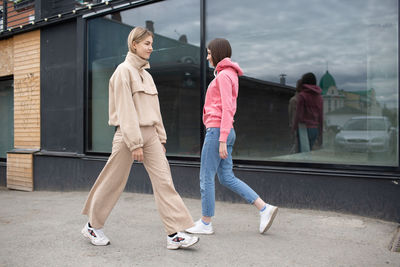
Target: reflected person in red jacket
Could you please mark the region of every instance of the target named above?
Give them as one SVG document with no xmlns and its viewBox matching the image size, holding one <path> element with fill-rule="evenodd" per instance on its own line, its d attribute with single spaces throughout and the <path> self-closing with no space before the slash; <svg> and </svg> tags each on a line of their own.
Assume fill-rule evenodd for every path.
<svg viewBox="0 0 400 267">
<path fill-rule="evenodd" d="M 310 72 L 303 75 L 301 81 L 301 91 L 297 97 L 297 105 L 293 131 L 297 131 L 299 143 L 299 152 L 310 152 L 318 139 L 318 145 L 322 145 L 323 109 L 323 100 L 321 95 L 322 91 L 320 87 L 316 85 L 317 82 L 314 74 Z"/>
</svg>

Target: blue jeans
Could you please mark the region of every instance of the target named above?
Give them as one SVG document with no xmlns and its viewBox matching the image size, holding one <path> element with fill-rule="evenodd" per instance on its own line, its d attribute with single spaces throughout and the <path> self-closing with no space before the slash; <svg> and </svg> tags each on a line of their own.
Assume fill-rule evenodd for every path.
<svg viewBox="0 0 400 267">
<path fill-rule="evenodd" d="M 318 128 L 308 128 L 303 124 L 299 123 L 299 127 L 297 132 L 298 136 L 299 146 L 299 152 L 307 152 L 311 151 L 315 142 L 318 137 L 319 132 Z"/>
<path fill-rule="evenodd" d="M 200 188 L 202 203 L 202 215 L 205 216 L 210 217 L 214 216 L 215 206 L 215 175 L 217 174 L 221 184 L 238 194 L 251 204 L 259 197 L 255 191 L 248 186 L 248 185 L 236 177 L 233 172 L 232 151 L 236 136 L 234 129 L 231 129 L 230 133 L 227 139 L 227 143 L 228 157 L 225 159 L 221 159 L 219 155 L 219 144 L 220 128 L 208 128 L 206 134 L 201 155 L 200 182 Z"/>
<path fill-rule="evenodd" d="M 309 138 L 310 150 L 312 150 L 314 144 L 318 137 L 319 131 L 319 129 L 317 128 L 307 128 L 308 136 Z"/>
</svg>

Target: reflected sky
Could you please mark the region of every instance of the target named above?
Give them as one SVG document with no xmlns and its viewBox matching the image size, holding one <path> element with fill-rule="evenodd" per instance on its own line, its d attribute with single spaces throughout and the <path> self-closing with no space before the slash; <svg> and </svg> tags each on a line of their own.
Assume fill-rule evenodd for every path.
<svg viewBox="0 0 400 267">
<path fill-rule="evenodd" d="M 264 1 L 221 0 L 217 1 L 207 1 L 206 8 L 207 41 L 217 37 L 227 38 L 232 43 L 233 53 L 232 58 L 240 64 L 246 76 L 279 83 L 279 76 L 282 72 L 287 75 L 287 83 L 293 86 L 303 73 L 314 72 L 319 80 L 327 69 L 334 76 L 338 88 L 347 91 L 358 91 L 374 88 L 379 102 L 390 107 L 397 107 L 398 95 L 398 0 L 335 0 L 329 1 L 307 0 L 272 0 Z M 185 33 L 190 44 L 200 46 L 200 0 L 169 0 L 122 12 L 123 23 L 145 26 L 145 20 L 153 20 L 156 34 L 175 39 Z"/>
<path fill-rule="evenodd" d="M 334 76 L 338 88 L 348 91 L 357 91 L 372 88 L 376 90 L 378 101 L 393 107 L 397 106 L 398 78 L 397 47 L 398 42 L 397 37 L 398 27 L 397 0 L 341 0 L 329 1 L 307 0 L 289 0 L 249 1 L 232 0 L 228 1 L 207 1 L 207 40 L 217 37 L 225 37 L 231 42 L 233 49 L 233 60 L 239 62 L 246 75 L 279 83 L 279 74 L 283 73 L 287 74 L 287 83 L 294 86 L 303 73 L 311 71 L 320 79 L 327 69 Z M 229 9 L 226 8 L 229 1 Z"/>
<path fill-rule="evenodd" d="M 200 47 L 200 1 L 196 0 L 173 0 L 171 1 L 162 1 L 157 3 L 126 11 L 121 13 L 122 19 L 124 23 L 136 26 L 145 26 L 145 21 L 150 20 L 154 22 L 155 33 L 174 39 L 178 39 L 182 34 L 186 35 L 189 43 Z"/>
</svg>

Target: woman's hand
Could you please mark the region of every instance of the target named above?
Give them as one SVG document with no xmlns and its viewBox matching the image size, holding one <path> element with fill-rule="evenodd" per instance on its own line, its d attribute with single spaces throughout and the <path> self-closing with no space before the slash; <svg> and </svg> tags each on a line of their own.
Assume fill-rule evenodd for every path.
<svg viewBox="0 0 400 267">
<path fill-rule="evenodd" d="M 228 157 L 227 146 L 226 142 L 220 142 L 219 150 L 219 154 L 222 159 L 226 159 Z"/>
<path fill-rule="evenodd" d="M 143 162 L 144 157 L 143 154 L 143 150 L 140 146 L 140 148 L 138 148 L 132 151 L 132 159 L 140 162 Z"/>
</svg>

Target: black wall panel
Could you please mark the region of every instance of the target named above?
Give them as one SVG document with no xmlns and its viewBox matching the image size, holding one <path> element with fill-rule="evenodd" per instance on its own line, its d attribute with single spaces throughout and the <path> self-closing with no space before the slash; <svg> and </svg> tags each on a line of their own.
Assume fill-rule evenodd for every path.
<svg viewBox="0 0 400 267">
<path fill-rule="evenodd" d="M 77 152 L 81 153 L 83 149 L 83 109 L 82 104 L 83 92 L 77 87 L 76 68 L 77 68 L 76 21 L 60 24 L 41 29 L 41 131 L 41 145 L 42 149 L 52 151 L 73 152 Z"/>
<path fill-rule="evenodd" d="M 386 179 L 376 179 L 353 177 L 339 177 L 293 173 L 279 173 L 272 171 L 247 171 L 235 169 L 235 175 L 250 185 L 266 202 L 283 207 L 338 211 L 339 212 L 348 213 L 400 222 L 400 186 L 394 180 Z M 106 158 L 102 159 L 59 157 L 40 155 L 35 155 L 34 179 L 34 190 L 59 190 L 63 191 L 82 190 L 89 190 L 106 162 Z M 185 166 L 171 164 L 171 170 L 176 190 L 184 197 L 200 198 L 199 185 L 199 166 Z M 142 164 L 134 164 L 125 189 L 125 192 L 152 193 L 151 184 Z M 216 177 L 216 200 L 246 203 L 242 198 L 220 185 Z"/>
<path fill-rule="evenodd" d="M 75 7 L 76 1 L 74 0 L 41 0 L 39 1 L 35 1 L 35 15 L 37 19 L 42 18 L 50 17 L 56 15 L 61 14 L 67 11 L 72 11 Z"/>
<path fill-rule="evenodd" d="M 2 187 L 6 186 L 6 165 L 0 163 L 0 187 Z"/>
</svg>

